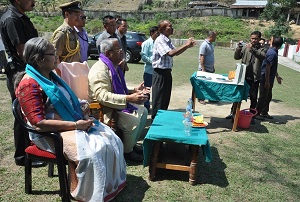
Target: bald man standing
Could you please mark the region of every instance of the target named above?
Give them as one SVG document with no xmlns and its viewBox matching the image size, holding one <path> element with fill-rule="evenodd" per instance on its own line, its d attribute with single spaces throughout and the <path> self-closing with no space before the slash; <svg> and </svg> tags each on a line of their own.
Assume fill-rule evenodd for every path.
<svg viewBox="0 0 300 202">
<path fill-rule="evenodd" d="M 158 25 L 158 30 L 160 34 L 156 39 L 154 43 L 153 50 L 152 68 L 154 69 L 152 83 L 152 104 L 153 108 L 152 113 L 152 119 L 154 119 L 158 110 L 160 109 L 167 110 L 169 105 L 171 95 L 172 83 L 172 75 L 171 73 L 173 65 L 173 56 L 179 55 L 196 44 L 195 40 L 193 38 L 189 38 L 186 43 L 186 44 L 178 48 L 173 45 L 169 37 L 173 34 L 173 30 L 172 23 L 167 20 L 161 20 Z"/>
</svg>

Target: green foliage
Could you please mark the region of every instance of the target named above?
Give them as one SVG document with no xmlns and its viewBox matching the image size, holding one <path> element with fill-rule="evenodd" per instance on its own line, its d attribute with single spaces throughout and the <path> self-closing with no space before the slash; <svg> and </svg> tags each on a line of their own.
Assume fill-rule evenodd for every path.
<svg viewBox="0 0 300 202">
<path fill-rule="evenodd" d="M 89 33 L 96 33 L 103 30 L 103 27 L 102 20 L 98 19 L 94 19 L 90 20 L 88 18 L 88 22 L 85 27 L 85 28 L 88 32 Z"/>
<path fill-rule="evenodd" d="M 153 6 L 154 7 L 159 8 L 163 7 L 163 1 L 161 0 L 154 0 L 152 4 Z"/>
<path fill-rule="evenodd" d="M 134 31 L 139 31 L 144 33 L 147 35 L 151 26 L 157 26 L 160 20 L 167 19 L 171 21 L 174 27 L 174 31 L 173 38 L 188 38 L 193 36 L 197 39 L 202 39 L 206 38 L 208 31 L 212 30 L 216 31 L 218 35 L 217 42 L 228 42 L 231 40 L 237 41 L 240 40 L 248 41 L 250 34 L 253 30 L 249 30 L 247 27 L 247 23 L 241 19 L 235 19 L 228 17 L 219 16 L 201 17 L 194 17 L 182 19 L 175 19 L 170 17 L 165 13 L 160 12 L 156 14 L 154 19 L 142 22 L 134 18 L 127 19 L 129 26 L 129 30 Z M 48 17 L 36 16 L 32 13 L 28 13 L 28 14 L 35 26 L 39 32 L 53 32 L 58 26 L 62 24 L 63 20 L 62 16 Z M 87 32 L 92 35 L 104 30 L 102 23 L 100 19 L 92 19 L 88 16 L 86 27 Z M 254 29 L 259 31 L 263 31 L 264 27 L 260 26 Z M 271 36 L 272 32 L 268 31 L 262 35 L 266 36 Z M 280 28 L 280 30 L 284 30 L 282 26 L 286 25 L 284 23 L 281 25 L 274 28 Z M 285 27 L 285 31 L 289 28 Z"/>
<path fill-rule="evenodd" d="M 270 1 L 268 1 L 268 2 L 263 12 L 262 14 L 261 12 L 260 18 L 263 19 L 267 20 L 268 21 L 273 20 L 277 20 L 278 18 L 281 14 L 281 8 L 278 6 L 274 6 L 272 2 Z"/>
<path fill-rule="evenodd" d="M 172 20 L 168 15 L 166 12 L 157 12 L 155 15 L 154 20 L 158 22 L 159 21 L 165 19 L 172 21 Z"/>
<path fill-rule="evenodd" d="M 296 5 L 296 1 L 294 0 L 271 0 L 267 3 L 266 7 L 260 17 L 268 21 L 272 20 L 276 23 L 275 24 L 274 26 L 270 26 L 266 33 L 268 34 L 268 37 L 273 36 L 278 36 L 285 35 L 289 32 L 290 27 L 287 21 L 285 20 L 288 12 Z"/>
<path fill-rule="evenodd" d="M 297 2 L 296 0 L 268 0 L 271 2 L 279 4 L 282 9 L 286 12 L 290 10 L 296 6 Z"/>
<path fill-rule="evenodd" d="M 54 32 L 55 29 L 63 23 L 63 17 L 59 15 L 60 16 L 44 17 L 40 16 L 36 16 L 32 13 L 28 13 L 28 15 L 30 18 L 36 29 L 40 32 Z"/>
<path fill-rule="evenodd" d="M 202 39 L 206 38 L 208 31 L 212 30 L 216 31 L 218 35 L 216 40 L 219 42 L 227 42 L 232 39 L 241 40 L 248 40 L 251 30 L 246 30 L 246 25 L 243 20 L 239 19 L 235 19 L 227 17 L 217 16 L 210 16 L 212 17 L 202 18 L 197 17 L 185 19 L 177 19 L 175 25 L 173 25 L 175 28 L 174 38 L 187 38 L 193 36 L 197 39 Z"/>
<path fill-rule="evenodd" d="M 290 26 L 289 28 L 289 24 L 285 21 L 285 18 L 281 15 L 279 19 L 276 22 L 275 20 L 275 25 L 270 27 L 269 30 L 270 28 L 270 33 L 271 35 L 269 36 L 282 36 L 280 35 L 288 33 Z"/>
<path fill-rule="evenodd" d="M 141 10 L 147 11 L 148 10 L 157 10 L 166 9 L 164 10 L 173 9 L 182 9 L 187 8 L 187 4 L 191 1 L 187 0 L 177 0 L 171 1 L 157 0 L 153 0 L 152 3 L 147 1 L 141 6 L 142 8 Z"/>
</svg>

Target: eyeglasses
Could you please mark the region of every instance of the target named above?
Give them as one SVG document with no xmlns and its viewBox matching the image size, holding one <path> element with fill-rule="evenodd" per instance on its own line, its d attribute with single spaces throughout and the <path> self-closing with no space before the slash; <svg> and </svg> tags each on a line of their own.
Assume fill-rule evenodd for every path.
<svg viewBox="0 0 300 202">
<path fill-rule="evenodd" d="M 86 20 L 87 17 L 85 16 L 80 16 L 81 21 L 82 20 Z"/>
<path fill-rule="evenodd" d="M 124 51 L 121 49 L 117 49 L 113 50 L 109 50 L 109 51 L 113 51 L 118 53 L 122 53 Z"/>
</svg>

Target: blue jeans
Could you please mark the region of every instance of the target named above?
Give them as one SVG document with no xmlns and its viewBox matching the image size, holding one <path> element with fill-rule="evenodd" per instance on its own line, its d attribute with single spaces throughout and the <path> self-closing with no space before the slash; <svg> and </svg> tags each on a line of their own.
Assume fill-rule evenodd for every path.
<svg viewBox="0 0 300 202">
<path fill-rule="evenodd" d="M 144 73 L 143 77 L 144 81 L 144 86 L 147 87 L 151 87 L 152 85 L 152 74 Z M 145 106 L 148 110 L 150 107 L 150 100 L 149 102 L 150 98 L 150 94 L 148 94 L 148 99 L 144 104 L 144 108 Z"/>
</svg>

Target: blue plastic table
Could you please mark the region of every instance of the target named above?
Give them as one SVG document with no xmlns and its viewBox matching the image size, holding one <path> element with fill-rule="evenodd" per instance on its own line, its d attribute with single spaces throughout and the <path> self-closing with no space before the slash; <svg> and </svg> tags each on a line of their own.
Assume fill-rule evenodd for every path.
<svg viewBox="0 0 300 202">
<path fill-rule="evenodd" d="M 195 110 L 195 104 L 196 98 L 203 100 L 219 101 L 226 102 L 234 103 L 234 107 L 236 108 L 235 113 L 234 123 L 233 124 L 232 131 L 236 131 L 239 115 L 240 108 L 242 100 L 243 100 L 247 101 L 249 89 L 250 89 L 249 85 L 245 82 L 244 85 L 238 85 L 214 82 L 210 80 L 205 80 L 197 78 L 197 72 L 194 72 L 190 79 L 192 87 L 193 110 Z"/>
<path fill-rule="evenodd" d="M 197 163 L 198 156 L 199 146 L 204 146 L 204 153 L 206 158 L 206 162 L 210 162 L 212 159 L 208 137 L 205 128 L 192 128 L 189 135 L 185 134 L 183 122 L 183 112 L 164 110 L 158 110 L 157 114 L 145 138 L 143 143 L 144 153 L 144 167 L 149 166 L 149 179 L 152 180 L 155 176 L 156 168 L 172 169 L 173 170 L 189 171 L 190 174 L 189 181 L 191 184 L 195 184 L 195 175 Z M 179 143 L 186 144 L 190 146 L 192 150 L 192 158 L 190 166 L 176 165 L 173 164 L 157 163 L 157 157 L 159 152 L 160 144 L 163 142 L 174 142 Z"/>
</svg>

